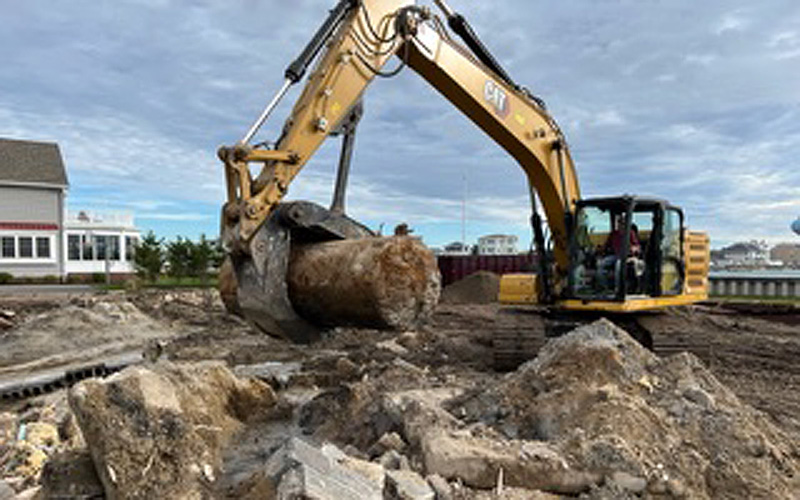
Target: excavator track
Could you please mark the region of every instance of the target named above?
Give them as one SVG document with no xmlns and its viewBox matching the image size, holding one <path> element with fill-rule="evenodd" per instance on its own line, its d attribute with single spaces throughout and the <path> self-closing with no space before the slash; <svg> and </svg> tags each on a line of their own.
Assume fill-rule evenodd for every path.
<svg viewBox="0 0 800 500">
<path fill-rule="evenodd" d="M 608 319 L 627 332 L 638 342 L 649 350 L 655 350 L 653 334 L 639 322 L 636 315 L 618 315 L 577 313 L 546 309 L 541 309 L 538 313 L 544 319 L 544 329 L 524 329 L 508 327 L 498 327 L 493 332 L 492 344 L 494 367 L 495 371 L 504 372 L 516 370 L 520 365 L 536 357 L 539 351 L 549 339 L 561 336 L 581 326 L 592 323 L 601 317 Z"/>
</svg>

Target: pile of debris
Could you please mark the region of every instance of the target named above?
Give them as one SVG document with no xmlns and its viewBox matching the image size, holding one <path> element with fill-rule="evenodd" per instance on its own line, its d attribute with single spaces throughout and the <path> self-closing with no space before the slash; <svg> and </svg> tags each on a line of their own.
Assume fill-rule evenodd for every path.
<svg viewBox="0 0 800 500">
<path fill-rule="evenodd" d="M 69 391 L 69 412 L 52 421 L 56 432 L 26 425 L 27 435 L 20 440 L 20 418 L 0 418 L 0 450 L 4 475 L 34 478 L 10 483 L 17 491 L 40 482 L 44 497 L 94 494 L 117 498 L 259 498 L 374 499 L 501 498 L 559 498 L 563 495 L 587 498 L 707 498 L 730 497 L 791 498 L 800 488 L 800 450 L 795 439 L 774 426 L 767 416 L 742 403 L 690 353 L 658 358 L 608 321 L 601 320 L 548 343 L 538 357 L 503 377 L 485 377 L 485 384 L 431 372 L 402 358 L 400 349 L 415 335 L 406 332 L 387 342 L 372 359 L 350 359 L 344 351 L 332 351 L 313 361 L 240 366 L 233 372 L 220 363 L 174 363 L 165 361 L 129 368 L 106 379 L 84 381 Z M 20 470 L 18 447 L 46 463 L 40 470 Z"/>
<path fill-rule="evenodd" d="M 500 278 L 497 274 L 486 271 L 478 271 L 466 277 L 447 286 L 442 289 L 441 298 L 442 302 L 453 304 L 488 304 L 497 302 L 499 293 L 500 283 Z"/>
</svg>

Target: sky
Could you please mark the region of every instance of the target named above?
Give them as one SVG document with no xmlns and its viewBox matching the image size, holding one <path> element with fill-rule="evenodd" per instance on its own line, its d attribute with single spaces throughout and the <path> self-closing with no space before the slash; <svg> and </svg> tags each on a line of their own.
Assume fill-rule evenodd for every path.
<svg viewBox="0 0 800 500">
<path fill-rule="evenodd" d="M 684 209 L 690 228 L 708 231 L 715 249 L 740 240 L 799 241 L 789 227 L 800 214 L 800 3 L 795 0 L 740 1 L 734 0 L 571 0 L 556 2 L 525 0 L 449 0 L 450 5 L 465 16 L 514 79 L 542 97 L 568 138 L 584 197 L 626 194 L 663 197 Z M 222 164 L 216 158 L 217 147 L 238 141 L 280 85 L 285 67 L 298 55 L 335 2 L 331 0 L 261 0 L 195 1 L 143 0 L 88 1 L 0 0 L 0 137 L 59 143 L 70 180 L 68 208 L 134 212 L 138 227 L 168 238 L 219 234 L 219 210 L 225 196 Z M 375 81 L 366 92 L 364 117 L 359 125 L 347 203 L 349 215 L 384 232 L 405 221 L 431 246 L 493 233 L 518 234 L 522 249 L 530 244 L 530 204 L 522 169 L 475 126 L 409 68 L 392 79 Z M 289 198 L 330 203 L 340 139 L 331 137 L 290 186 Z M 274 139 L 302 86 L 297 84 L 256 140 Z"/>
</svg>

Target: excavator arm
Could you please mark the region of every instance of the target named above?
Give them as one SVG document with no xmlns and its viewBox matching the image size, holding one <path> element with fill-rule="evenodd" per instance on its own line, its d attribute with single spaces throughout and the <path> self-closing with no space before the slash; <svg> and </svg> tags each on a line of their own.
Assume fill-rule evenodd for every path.
<svg viewBox="0 0 800 500">
<path fill-rule="evenodd" d="M 240 290 L 239 306 L 247 317 L 267 330 L 306 331 L 303 320 L 295 315 L 285 293 L 288 239 L 275 221 L 281 211 L 282 221 L 310 208 L 286 207 L 282 200 L 295 177 L 329 135 L 342 130 L 351 132 L 345 139 L 345 147 L 352 147 L 352 130 L 347 120 L 360 115 L 360 102 L 365 89 L 376 76 L 391 76 L 408 65 L 517 160 L 527 176 L 531 192 L 538 195 L 553 238 L 554 281 L 543 280 L 546 296 L 554 296 L 565 286 L 569 265 L 569 225 L 580 193 L 575 169 L 563 134 L 545 108 L 543 102 L 515 84 L 475 36 L 465 19 L 451 11 L 442 0 L 437 0 L 450 27 L 466 42 L 466 47 L 452 38 L 438 16 L 408 0 L 340 0 L 299 58 L 287 69 L 285 84 L 240 142 L 233 146 L 220 148 L 219 155 L 225 165 L 228 198 L 222 213 L 222 241 L 233 259 Z M 291 85 L 299 81 L 314 58 L 318 60 L 277 141 L 270 146 L 251 147 L 249 143 Z M 340 184 L 331 213 L 311 220 L 326 219 L 320 225 L 336 237 L 357 237 L 366 233 L 341 213 L 343 188 Z M 539 235 L 537 244 L 540 255 L 545 255 L 543 238 Z M 386 69 L 392 56 L 399 57 L 392 71 Z M 309 219 L 305 212 L 299 219 Z"/>
</svg>

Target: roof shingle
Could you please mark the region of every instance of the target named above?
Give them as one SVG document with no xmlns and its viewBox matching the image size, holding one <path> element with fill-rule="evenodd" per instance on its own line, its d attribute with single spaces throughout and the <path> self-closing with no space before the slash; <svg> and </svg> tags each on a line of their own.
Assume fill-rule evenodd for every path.
<svg viewBox="0 0 800 500">
<path fill-rule="evenodd" d="M 47 184 L 55 186 L 67 186 L 68 184 L 65 168 L 58 144 L 52 143 L 16 140 L 0 138 L 0 185 L 7 182 L 14 183 L 24 183 Z"/>
</svg>

